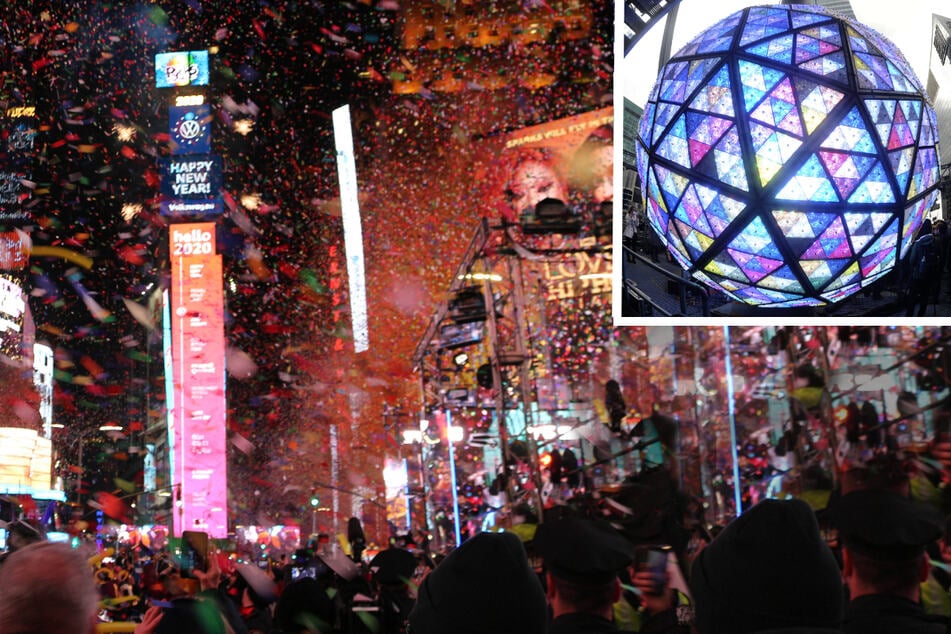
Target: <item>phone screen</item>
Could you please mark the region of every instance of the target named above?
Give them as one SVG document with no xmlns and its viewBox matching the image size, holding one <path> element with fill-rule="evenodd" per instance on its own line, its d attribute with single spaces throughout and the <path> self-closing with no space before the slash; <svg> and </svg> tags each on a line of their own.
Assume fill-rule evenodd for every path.
<svg viewBox="0 0 951 634">
<path fill-rule="evenodd" d="M 208 544 L 208 536 L 206 532 L 192 531 L 183 531 L 182 536 L 180 573 L 182 577 L 194 578 L 194 570 L 207 571 Z"/>
</svg>

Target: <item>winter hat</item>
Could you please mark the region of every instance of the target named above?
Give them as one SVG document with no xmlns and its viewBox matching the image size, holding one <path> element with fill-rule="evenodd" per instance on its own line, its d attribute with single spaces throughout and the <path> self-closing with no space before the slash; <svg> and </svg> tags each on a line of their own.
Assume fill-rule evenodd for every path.
<svg viewBox="0 0 951 634">
<path fill-rule="evenodd" d="M 548 610 L 544 591 L 538 578 L 529 565 L 524 547 L 515 533 L 479 533 L 455 549 L 425 578 L 419 589 L 416 604 L 409 616 L 410 630 L 416 634 L 545 634 L 548 624 Z"/>
<path fill-rule="evenodd" d="M 699 554 L 692 567 L 690 585 L 694 601 L 696 625 L 700 634 L 730 633 L 743 634 L 767 629 L 799 626 L 836 627 L 843 615 L 843 587 L 839 565 L 820 534 L 815 514 L 805 502 L 794 499 L 781 501 L 768 499 L 761 502 L 732 522 Z"/>
</svg>

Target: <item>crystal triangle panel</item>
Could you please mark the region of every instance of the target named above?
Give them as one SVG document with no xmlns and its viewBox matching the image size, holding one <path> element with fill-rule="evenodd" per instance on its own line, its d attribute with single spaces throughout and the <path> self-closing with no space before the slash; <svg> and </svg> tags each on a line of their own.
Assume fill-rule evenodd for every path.
<svg viewBox="0 0 951 634">
<path fill-rule="evenodd" d="M 664 138 L 659 143 L 657 149 L 657 154 L 662 157 L 688 168 L 692 166 L 690 159 L 690 150 L 687 139 L 686 118 L 683 113 L 675 121 Z"/>
<path fill-rule="evenodd" d="M 831 18 L 818 13 L 805 12 L 793 10 L 791 10 L 790 15 L 793 27 L 798 28 L 815 24 L 822 22 L 831 20 Z"/>
<path fill-rule="evenodd" d="M 800 98 L 800 104 L 806 129 L 810 134 L 823 122 L 831 111 L 843 98 L 844 94 L 830 87 L 821 85 L 803 78 L 797 78 L 795 82 L 795 89 Z"/>
<path fill-rule="evenodd" d="M 838 197 L 833 186 L 816 155 L 811 155 L 795 175 L 789 179 L 781 191 L 776 195 L 776 199 L 821 202 L 838 202 Z"/>
<path fill-rule="evenodd" d="M 684 222 L 695 229 L 709 236 L 713 236 L 713 233 L 708 223 L 700 200 L 697 194 L 695 187 L 691 185 L 687 189 L 674 213 L 675 218 Z"/>
<path fill-rule="evenodd" d="M 849 285 L 859 282 L 861 278 L 859 265 L 857 261 L 851 261 L 848 266 L 841 270 L 837 278 L 827 285 L 825 289 L 826 293 L 830 293 L 837 289 L 841 289 Z M 827 298 L 829 295 L 824 294 Z"/>
<path fill-rule="evenodd" d="M 733 102 L 730 86 L 729 72 L 725 64 L 715 73 L 711 79 L 696 95 L 689 107 L 698 110 L 733 117 L 734 113 Z"/>
<path fill-rule="evenodd" d="M 822 233 L 838 216 L 834 213 L 825 213 L 812 211 L 806 212 L 802 211 L 774 210 L 772 214 L 780 229 L 787 239 L 806 239 L 809 243 Z M 801 256 L 803 251 L 799 251 L 796 256 Z"/>
<path fill-rule="evenodd" d="M 831 176 L 839 195 L 844 199 L 848 198 L 859 185 L 861 181 L 876 162 L 875 157 L 871 156 L 824 150 L 820 150 L 818 154 L 822 163 Z"/>
<path fill-rule="evenodd" d="M 739 251 L 727 250 L 731 256 L 741 268 L 746 276 L 754 283 L 771 273 L 783 265 L 783 260 L 768 258 Z"/>
<path fill-rule="evenodd" d="M 880 268 L 886 267 L 894 257 L 897 240 L 897 234 L 898 222 L 896 218 L 876 241 L 866 251 L 860 259 L 860 263 L 863 277 L 867 277 L 876 272 Z"/>
<path fill-rule="evenodd" d="M 906 256 L 914 237 L 922 223 L 926 209 L 931 204 L 925 199 L 921 199 L 905 207 L 902 232 L 901 258 Z"/>
<path fill-rule="evenodd" d="M 781 71 L 741 59 L 738 64 L 746 111 L 751 111 L 767 93 L 771 91 L 785 76 Z"/>
<path fill-rule="evenodd" d="M 761 256 L 767 258 L 779 260 L 783 259 L 771 236 L 767 230 L 761 218 L 756 217 L 734 238 L 727 248 L 738 251 Z"/>
<path fill-rule="evenodd" d="M 840 271 L 848 265 L 849 260 L 845 259 L 837 260 L 827 260 L 803 260 L 799 262 L 800 266 L 812 285 L 816 290 L 820 289 L 824 286 Z"/>
<path fill-rule="evenodd" d="M 837 217 L 812 245 L 801 254 L 801 259 L 820 259 L 847 258 L 853 255 L 849 245 L 848 237 L 842 223 L 841 219 Z"/>
<path fill-rule="evenodd" d="M 736 127 L 734 125 L 722 138 L 714 150 L 714 159 L 719 180 L 734 187 L 748 191 L 748 184 Z"/>
<path fill-rule="evenodd" d="M 768 275 L 758 281 L 758 285 L 761 287 L 783 292 L 801 293 L 805 292 L 801 284 L 791 269 L 787 264 Z"/>
<path fill-rule="evenodd" d="M 798 64 L 799 69 L 839 82 L 847 82 L 848 78 L 844 53 L 840 51 L 839 51 L 811 59 Z"/>
<path fill-rule="evenodd" d="M 740 42 L 744 46 L 752 42 L 781 33 L 789 29 L 789 15 L 788 10 L 768 7 L 754 7 L 749 10 L 747 21 Z"/>
<path fill-rule="evenodd" d="M 667 210 L 675 209 L 680 199 L 690 181 L 687 178 L 660 165 L 654 164 L 654 170 L 657 176 L 657 181 L 660 187 Z"/>
<path fill-rule="evenodd" d="M 700 200 L 705 210 L 707 221 L 711 229 L 711 235 L 719 236 L 746 207 L 743 203 L 713 189 L 697 184 L 696 188 Z"/>
<path fill-rule="evenodd" d="M 726 251 L 722 251 L 703 268 L 708 273 L 728 278 L 746 284 L 750 282 L 740 267 Z"/>
<path fill-rule="evenodd" d="M 848 203 L 888 203 L 895 202 L 894 192 L 885 170 L 877 158 L 874 165 L 869 171 L 862 182 L 848 198 Z"/>
<path fill-rule="evenodd" d="M 669 219 L 668 215 L 654 199 L 648 199 L 648 220 L 655 232 L 660 236 L 666 236 Z"/>
<path fill-rule="evenodd" d="M 913 146 L 893 151 L 888 153 L 892 170 L 898 182 L 899 190 L 900 195 L 904 195 L 907 190 L 907 186 L 910 172 L 914 157 L 914 152 L 915 148 Z"/>
<path fill-rule="evenodd" d="M 857 106 L 852 108 L 822 142 L 820 146 L 824 148 L 872 154 L 876 153 L 876 148 L 871 135 L 865 125 Z"/>
<path fill-rule="evenodd" d="M 783 63 L 790 64 L 792 60 L 794 36 L 788 33 L 779 37 L 771 39 L 767 41 L 758 43 L 747 48 L 746 51 L 752 55 Z"/>
<path fill-rule="evenodd" d="M 792 136 L 750 121 L 750 127 L 756 159 L 756 166 L 761 185 L 765 186 L 794 154 L 803 143 L 797 138 Z"/>
</svg>

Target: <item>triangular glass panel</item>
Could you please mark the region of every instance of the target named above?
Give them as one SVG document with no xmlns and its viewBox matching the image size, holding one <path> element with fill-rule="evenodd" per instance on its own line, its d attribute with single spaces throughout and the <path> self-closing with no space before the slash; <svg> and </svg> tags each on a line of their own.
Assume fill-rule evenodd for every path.
<svg viewBox="0 0 951 634">
<path fill-rule="evenodd" d="M 775 197 L 780 200 L 795 200 L 821 202 L 838 202 L 838 197 L 817 156 L 813 154 L 800 168 L 798 172 L 788 180 L 785 186 Z"/>
<path fill-rule="evenodd" d="M 816 13 L 792 10 L 790 14 L 792 21 L 793 27 L 797 28 L 831 20 L 831 16 Z"/>
<path fill-rule="evenodd" d="M 730 254 L 740 267 L 751 282 L 755 283 L 770 273 L 781 267 L 784 261 L 733 250 L 728 250 Z"/>
<path fill-rule="evenodd" d="M 686 167 L 692 167 L 687 139 L 687 134 L 685 116 L 682 114 L 659 143 L 656 151 L 658 155 Z"/>
<path fill-rule="evenodd" d="M 755 217 L 733 240 L 728 246 L 729 249 L 762 256 L 768 258 L 779 260 L 783 259 L 771 236 L 767 230 L 761 218 Z"/>
<path fill-rule="evenodd" d="M 689 106 L 690 108 L 722 115 L 733 116 L 734 112 L 732 94 L 730 87 L 729 73 L 725 64 L 716 72 L 706 86 L 700 89 Z"/>
<path fill-rule="evenodd" d="M 781 71 L 745 60 L 741 59 L 738 64 L 744 99 L 744 104 L 747 112 L 751 111 L 767 93 L 771 91 L 785 76 Z"/>
<path fill-rule="evenodd" d="M 772 61 L 788 64 L 791 63 L 793 50 L 793 35 L 788 33 L 779 37 L 755 44 L 745 49 L 749 54 L 768 59 Z"/>
<path fill-rule="evenodd" d="M 740 267 L 732 257 L 725 251 L 721 251 L 718 255 L 705 266 L 704 270 L 709 273 L 725 277 L 748 284 L 749 280 L 745 275 Z"/>
<path fill-rule="evenodd" d="M 811 212 L 781 210 L 773 210 L 772 214 L 781 231 L 787 239 L 809 239 L 809 243 L 824 231 L 838 216 L 833 213 Z M 797 256 L 801 256 L 802 251 L 798 251 Z"/>
<path fill-rule="evenodd" d="M 713 236 L 719 236 L 739 215 L 745 208 L 745 204 L 724 194 L 700 184 L 696 184 L 696 188 L 700 201 L 704 208 L 711 231 Z"/>
<path fill-rule="evenodd" d="M 900 196 L 904 196 L 907 189 L 908 180 L 913 162 L 915 149 L 914 147 L 909 147 L 889 152 L 889 158 L 892 170 L 898 182 Z"/>
<path fill-rule="evenodd" d="M 759 287 L 783 292 L 800 293 L 804 293 L 802 286 L 791 269 L 787 264 L 768 275 L 757 281 Z"/>
<path fill-rule="evenodd" d="M 838 51 L 820 57 L 816 57 L 803 62 L 797 65 L 799 69 L 836 81 L 843 82 L 847 82 L 847 72 L 844 52 Z"/>
<path fill-rule="evenodd" d="M 880 163 L 876 160 L 874 165 L 868 173 L 862 182 L 848 198 L 848 202 L 853 203 L 886 203 L 895 202 L 894 193 L 885 170 Z"/>
<path fill-rule="evenodd" d="M 870 134 L 866 128 L 857 106 L 855 106 L 841 119 L 838 124 L 820 144 L 824 148 L 872 154 L 877 151 Z"/>
<path fill-rule="evenodd" d="M 809 36 L 803 33 L 799 33 L 796 37 L 795 63 L 799 64 L 822 55 L 820 51 L 820 43 L 818 39 Z"/>
<path fill-rule="evenodd" d="M 803 120 L 807 130 L 811 134 L 826 118 L 831 111 L 844 97 L 843 93 L 829 87 L 820 85 L 802 78 L 797 78 L 795 82 L 796 91 L 800 98 Z"/>
<path fill-rule="evenodd" d="M 714 150 L 714 158 L 719 180 L 727 184 L 748 192 L 749 185 L 747 180 L 736 127 L 732 126 L 723 137 Z"/>
</svg>

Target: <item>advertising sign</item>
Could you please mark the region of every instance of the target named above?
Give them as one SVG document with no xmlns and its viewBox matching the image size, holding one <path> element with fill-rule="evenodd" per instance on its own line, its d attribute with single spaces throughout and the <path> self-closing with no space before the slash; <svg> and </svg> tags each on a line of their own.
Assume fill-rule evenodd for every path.
<svg viewBox="0 0 951 634">
<path fill-rule="evenodd" d="M 170 52 L 155 54 L 155 71 L 156 87 L 160 88 L 209 85 L 209 63 L 208 50 L 198 51 Z"/>
<path fill-rule="evenodd" d="M 222 184 L 221 174 L 222 170 L 220 157 L 211 155 L 190 155 L 186 157 L 172 158 L 162 162 L 163 173 L 161 191 L 164 196 L 180 200 L 191 200 L 208 199 L 217 196 Z"/>
<path fill-rule="evenodd" d="M 177 536 L 184 530 L 204 531 L 216 538 L 225 538 L 228 532 L 227 513 L 225 362 L 225 344 L 223 319 L 222 257 L 216 253 L 215 223 L 191 223 L 170 225 L 172 340 L 172 356 L 174 391 L 174 470 L 171 481 L 181 507 L 174 515 L 174 531 Z"/>
<path fill-rule="evenodd" d="M 211 150 L 211 136 L 210 132 L 212 116 L 209 104 L 188 106 L 169 106 L 169 132 L 171 140 L 171 151 L 173 155 L 208 154 Z"/>
</svg>

